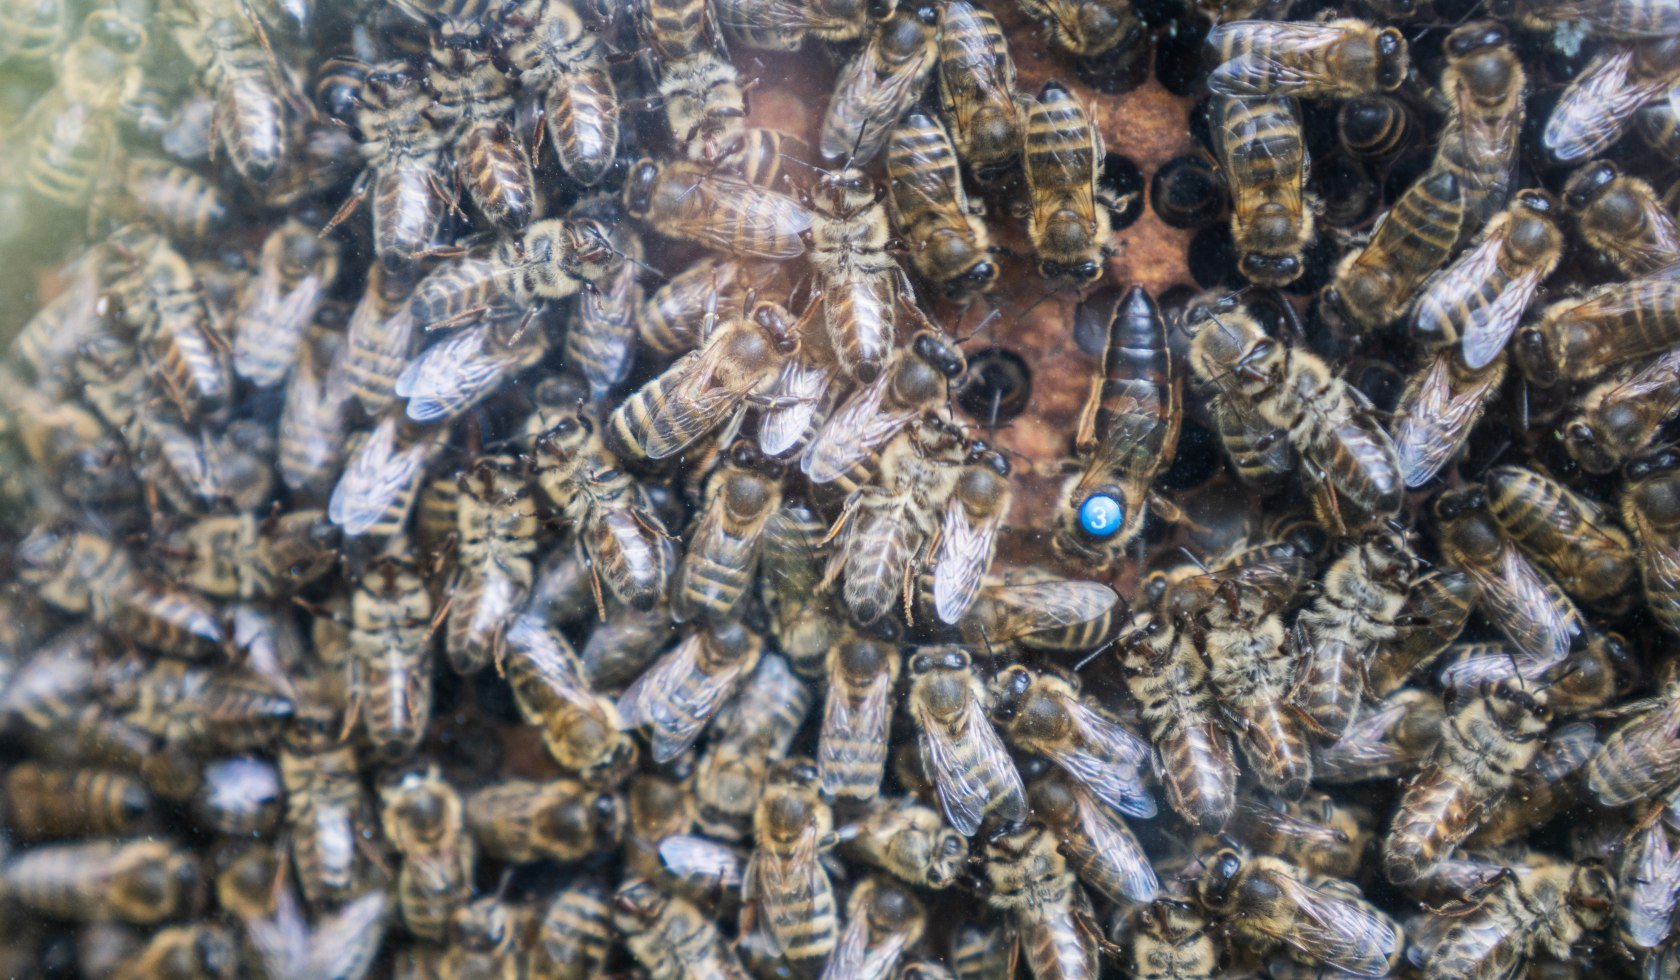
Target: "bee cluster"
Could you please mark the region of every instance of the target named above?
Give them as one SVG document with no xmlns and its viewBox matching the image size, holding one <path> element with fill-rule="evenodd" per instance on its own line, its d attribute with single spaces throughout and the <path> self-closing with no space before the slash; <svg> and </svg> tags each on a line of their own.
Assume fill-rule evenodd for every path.
<svg viewBox="0 0 1680 980">
<path fill-rule="evenodd" d="M 1673 0 L 1234 0 L 1231 4 L 1061 0 L 3 0 L 0 39 L 14 154 L 0 182 L 9 251 L 70 239 L 0 375 L 0 546 L 12 587 L 0 593 L 0 970 L 13 975 L 224 977 L 911 977 L 1466 977 L 1590 973 L 1680 977 L 1680 447 L 1679 5 Z M 1112 101 L 1151 80 L 1187 99 L 1204 149 L 1122 176 Z M 1050 316 L 1088 393 L 1051 459 L 1024 457 L 1008 430 L 1056 364 L 1010 351 Z M 1161 236 L 1187 240 L 1187 282 L 1109 290 L 1145 204 Z M 749 95 L 790 109 L 773 73 L 821 97 L 798 125 L 748 113 Z"/>
</svg>

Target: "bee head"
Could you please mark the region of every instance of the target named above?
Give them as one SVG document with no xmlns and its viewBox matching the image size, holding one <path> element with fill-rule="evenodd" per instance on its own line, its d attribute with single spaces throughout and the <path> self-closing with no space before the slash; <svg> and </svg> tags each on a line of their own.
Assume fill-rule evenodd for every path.
<svg viewBox="0 0 1680 980">
<path fill-rule="evenodd" d="M 1378 35 L 1376 45 L 1378 64 L 1376 78 L 1379 86 L 1386 91 L 1393 91 L 1403 82 L 1408 70 L 1407 43 L 1401 33 L 1397 28 L 1389 27 L 1383 29 Z"/>
<path fill-rule="evenodd" d="M 630 216 L 640 219 L 646 217 L 650 209 L 652 195 L 660 172 L 658 163 L 645 157 L 634 165 L 625 185 L 625 207 Z"/>
<path fill-rule="evenodd" d="M 999 673 L 992 683 L 991 693 L 993 702 L 992 715 L 995 720 L 1005 724 L 1014 719 L 1024 698 L 1032 686 L 1033 678 L 1031 672 L 1026 668 L 1019 665 L 1013 665 Z"/>
<path fill-rule="evenodd" d="M 1243 255 L 1239 263 L 1242 274 L 1257 284 L 1273 286 L 1282 286 L 1294 281 L 1302 274 L 1303 266 L 1300 256 L 1294 255 L 1268 255 L 1250 252 Z"/>
<path fill-rule="evenodd" d="M 1198 886 L 1198 894 L 1203 904 L 1212 911 L 1218 912 L 1227 910 L 1234 897 L 1233 890 L 1244 863 L 1240 854 L 1232 849 L 1226 848 L 1219 851 L 1207 862 Z"/>
<path fill-rule="evenodd" d="M 1620 174 L 1619 168 L 1612 161 L 1598 160 L 1589 163 L 1577 170 L 1569 179 L 1564 188 L 1564 201 L 1569 208 L 1577 211 L 1586 208 L 1608 188 Z"/>
</svg>

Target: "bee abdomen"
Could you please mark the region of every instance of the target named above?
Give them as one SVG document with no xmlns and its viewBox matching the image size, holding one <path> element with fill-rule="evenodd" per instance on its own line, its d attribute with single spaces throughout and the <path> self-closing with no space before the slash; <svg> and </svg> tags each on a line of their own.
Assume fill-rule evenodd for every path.
<svg viewBox="0 0 1680 980">
<path fill-rule="evenodd" d="M 525 150 L 503 122 L 492 125 L 482 124 L 473 127 L 465 137 L 462 155 L 462 168 L 467 186 L 479 210 L 494 223 L 505 228 L 519 230 L 529 224 L 535 207 L 535 189 L 531 163 Z"/>
<path fill-rule="evenodd" d="M 1432 764 L 1425 767 L 1405 790 L 1384 848 L 1384 866 L 1390 880 L 1398 884 L 1405 884 L 1424 878 L 1473 828 L 1469 817 L 1474 802 L 1463 785 Z"/>
<path fill-rule="evenodd" d="M 600 69 L 566 74 L 552 91 L 548 107 L 550 131 L 561 163 L 571 177 L 585 186 L 592 186 L 601 180 L 614 163 L 619 133 L 617 98 L 610 75 Z"/>
<path fill-rule="evenodd" d="M 268 180 L 278 171 L 285 146 L 285 111 L 279 95 L 268 82 L 267 69 L 259 60 L 223 77 L 218 88 L 218 122 L 225 127 L 223 139 L 235 168 L 248 180 L 254 182 Z"/>
</svg>

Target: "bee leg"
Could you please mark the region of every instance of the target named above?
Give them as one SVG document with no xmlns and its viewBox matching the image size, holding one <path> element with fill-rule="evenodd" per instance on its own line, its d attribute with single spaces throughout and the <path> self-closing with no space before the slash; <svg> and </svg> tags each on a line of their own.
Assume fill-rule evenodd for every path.
<svg viewBox="0 0 1680 980">
<path fill-rule="evenodd" d="M 1213 531 L 1195 521 L 1180 507 L 1164 496 L 1151 493 L 1149 499 L 1151 508 L 1162 519 L 1201 535 L 1212 535 Z"/>
<path fill-rule="evenodd" d="M 369 171 L 364 170 L 353 185 L 350 195 L 320 232 L 318 237 L 324 238 L 358 209 L 366 199 L 370 180 Z"/>
</svg>

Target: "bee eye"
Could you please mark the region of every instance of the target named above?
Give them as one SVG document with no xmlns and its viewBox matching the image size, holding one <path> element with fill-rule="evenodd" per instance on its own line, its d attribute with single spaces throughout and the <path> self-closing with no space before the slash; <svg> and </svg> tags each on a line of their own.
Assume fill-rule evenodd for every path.
<svg viewBox="0 0 1680 980">
<path fill-rule="evenodd" d="M 1080 505 L 1078 513 L 1079 526 L 1085 534 L 1098 539 L 1107 539 L 1114 536 L 1120 529 L 1123 522 L 1123 509 L 1119 501 L 1111 495 L 1099 493 L 1089 497 Z"/>
</svg>

